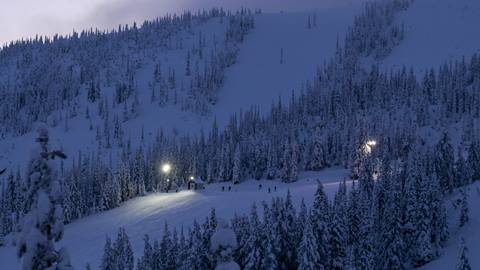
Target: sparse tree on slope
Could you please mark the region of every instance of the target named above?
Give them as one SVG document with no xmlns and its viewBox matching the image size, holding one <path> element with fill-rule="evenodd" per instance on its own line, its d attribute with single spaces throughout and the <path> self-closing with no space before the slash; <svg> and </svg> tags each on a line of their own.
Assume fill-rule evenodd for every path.
<svg viewBox="0 0 480 270">
<path fill-rule="evenodd" d="M 469 210 L 468 201 L 467 192 L 466 188 L 461 188 L 460 191 L 461 195 L 460 202 L 460 219 L 459 226 L 462 227 L 469 221 Z"/>
<path fill-rule="evenodd" d="M 465 242 L 464 238 L 461 239 L 460 249 L 458 257 L 457 264 L 455 269 L 458 270 L 470 270 L 472 269 L 468 258 L 468 249 Z"/>
<path fill-rule="evenodd" d="M 104 251 L 100 268 L 102 270 L 114 270 L 115 268 L 115 254 L 113 249 L 112 246 L 110 238 L 107 237 L 106 242 L 104 247 Z"/>
</svg>

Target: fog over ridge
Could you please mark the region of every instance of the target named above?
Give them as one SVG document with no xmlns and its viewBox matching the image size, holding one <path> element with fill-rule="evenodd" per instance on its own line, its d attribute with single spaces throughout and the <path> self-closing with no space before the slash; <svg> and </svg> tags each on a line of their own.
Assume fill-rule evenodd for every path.
<svg viewBox="0 0 480 270">
<path fill-rule="evenodd" d="M 51 36 L 57 33 L 62 34 L 68 34 L 74 30 L 78 31 L 91 28 L 108 29 L 116 28 L 120 24 L 130 24 L 135 21 L 140 22 L 170 13 L 180 13 L 187 10 L 209 9 L 213 7 L 222 7 L 226 9 L 235 10 L 245 7 L 254 9 L 259 8 L 266 12 L 296 12 L 306 10 L 333 8 L 352 4 L 364 0 L 134 0 L 83 0 L 79 1 L 61 0 L 0 0 L 1 7 L 0 12 L 0 44 L 23 38 L 35 37 L 37 34 Z"/>
</svg>

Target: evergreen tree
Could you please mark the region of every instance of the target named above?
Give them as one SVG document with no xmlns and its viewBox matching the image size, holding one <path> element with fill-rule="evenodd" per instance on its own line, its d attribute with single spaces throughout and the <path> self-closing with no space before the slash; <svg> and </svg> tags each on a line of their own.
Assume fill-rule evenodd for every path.
<svg viewBox="0 0 480 270">
<path fill-rule="evenodd" d="M 267 224 L 273 224 L 273 216 L 268 206 L 264 201 L 263 205 L 264 211 L 263 228 L 262 233 L 264 238 L 263 245 L 263 251 L 264 255 L 261 264 L 261 269 L 270 270 L 274 270 L 278 268 L 278 260 L 276 256 L 278 252 L 275 247 L 276 239 L 275 230 L 270 226 L 264 226 Z"/>
<path fill-rule="evenodd" d="M 361 131 L 359 136 L 356 141 L 354 146 L 355 146 L 354 150 L 350 159 L 351 178 L 353 179 L 357 179 L 360 175 L 360 171 L 363 161 L 366 156 L 366 152 L 367 150 L 366 145 L 365 145 L 367 141 L 366 136 L 363 131 Z"/>
<path fill-rule="evenodd" d="M 401 186 L 401 179 L 395 174 L 393 174 L 392 184 L 387 186 L 389 196 L 386 197 L 385 214 L 381 228 L 380 243 L 377 247 L 379 256 L 377 267 L 379 269 L 404 269 L 405 257 L 405 245 L 402 232 L 402 216 L 403 200 Z M 384 176 L 386 181 L 389 176 Z"/>
<path fill-rule="evenodd" d="M 330 208 L 327 196 L 324 192 L 322 183 L 318 179 L 316 183 L 318 183 L 316 192 L 314 196 L 314 200 L 313 207 L 311 211 L 311 221 L 314 232 L 315 238 L 317 242 L 318 253 L 320 259 L 320 263 L 325 266 L 329 262 L 328 251 L 329 234 L 330 214 Z"/>
<path fill-rule="evenodd" d="M 480 179 L 480 150 L 479 143 L 476 141 L 471 143 L 468 152 L 467 164 L 469 169 L 469 173 L 468 175 L 471 183 L 472 182 Z"/>
<path fill-rule="evenodd" d="M 450 143 L 450 139 L 448 133 L 444 131 L 442 138 L 438 143 L 435 148 L 435 171 L 438 177 L 443 191 L 446 192 L 451 193 L 454 187 L 454 180 L 455 176 L 454 165 L 454 157 L 453 148 Z"/>
<path fill-rule="evenodd" d="M 457 261 L 456 270 L 470 270 L 472 269 L 468 258 L 468 249 L 465 242 L 464 238 L 461 238 L 461 241 L 459 253 Z"/>
<path fill-rule="evenodd" d="M 247 255 L 245 263 L 245 269 L 260 269 L 263 257 L 262 240 L 263 242 L 261 223 L 258 217 L 257 209 L 255 204 L 254 204 L 251 211 L 249 223 L 250 225 L 250 236 L 247 242 L 247 246 L 245 247 L 247 251 Z"/>
<path fill-rule="evenodd" d="M 313 232 L 312 226 L 309 218 L 307 218 L 303 225 L 303 231 L 301 240 L 300 244 L 298 248 L 298 255 L 297 259 L 298 269 L 303 270 L 320 270 L 324 268 L 320 261 L 320 256 L 318 253 L 318 249 L 317 242 L 315 236 Z"/>
<path fill-rule="evenodd" d="M 62 270 L 71 269 L 68 255 L 64 249 L 57 252 L 53 244 L 63 237 L 63 209 L 61 205 L 62 200 L 60 188 L 56 175 L 50 165 L 50 160 L 55 158 L 56 156 L 65 157 L 63 153 L 57 151 L 49 152 L 48 147 L 49 138 L 47 129 L 41 126 L 38 130 L 38 138 L 36 139 L 40 147 L 29 162 L 27 174 L 27 188 L 24 203 L 24 208 L 27 212 L 22 218 L 17 241 L 17 253 L 18 257 L 23 259 L 23 269 L 55 269 Z"/>
<path fill-rule="evenodd" d="M 160 247 L 158 257 L 157 259 L 160 261 L 160 268 L 163 269 L 167 269 L 171 270 L 175 269 L 175 255 L 177 254 L 173 254 L 173 250 L 174 244 L 171 238 L 171 233 L 169 229 L 167 224 L 165 222 L 162 238 L 160 242 Z"/>
<path fill-rule="evenodd" d="M 422 176 L 416 180 L 420 181 L 418 182 L 417 198 L 418 198 L 416 206 L 416 236 L 415 243 L 413 248 L 414 256 L 413 255 L 414 264 L 418 266 L 425 264 L 433 259 L 433 251 L 431 243 L 431 238 L 432 230 L 430 222 L 431 220 L 431 213 L 428 198 L 428 185 L 426 177 Z"/>
<path fill-rule="evenodd" d="M 296 247 L 298 246 L 298 242 L 296 230 L 297 222 L 296 212 L 292 202 L 292 198 L 290 190 L 288 190 L 287 195 L 285 201 L 283 213 L 283 217 L 280 221 L 284 230 L 283 235 L 285 242 L 285 250 L 283 250 L 285 257 L 283 257 L 285 265 L 288 269 L 292 268 L 296 268 L 297 258 Z"/>
<path fill-rule="evenodd" d="M 329 258 L 330 260 L 328 266 L 329 269 L 344 269 L 348 266 L 347 263 L 347 236 L 348 238 L 347 229 L 346 204 L 346 188 L 345 183 L 341 183 L 338 191 L 336 195 L 335 195 L 331 221 L 329 227 Z"/>
<path fill-rule="evenodd" d="M 465 187 L 460 189 L 461 196 L 460 201 L 460 215 L 459 226 L 462 227 L 469 221 L 469 211 L 468 200 L 467 191 Z"/>
<path fill-rule="evenodd" d="M 459 147 L 458 151 L 457 152 L 457 157 L 455 163 L 455 181 L 456 187 L 467 185 L 471 182 L 469 178 L 467 165 L 463 154 L 463 150 Z"/>
<path fill-rule="evenodd" d="M 103 270 L 115 270 L 116 268 L 116 264 L 115 251 L 112 246 L 111 241 L 109 237 L 107 237 L 106 242 L 104 247 L 104 251 L 100 268 Z"/>
<path fill-rule="evenodd" d="M 139 260 L 137 265 L 137 269 L 140 270 L 149 270 L 153 268 L 153 264 L 154 260 L 153 255 L 153 248 L 150 242 L 149 237 L 148 235 L 145 235 L 144 240 L 144 245 L 143 256 Z M 104 255 L 105 257 L 105 253 L 108 253 L 105 250 Z M 102 270 L 104 269 L 106 268 L 102 268 Z"/>
<path fill-rule="evenodd" d="M 203 241 L 200 225 L 194 220 L 193 229 L 190 234 L 190 240 L 189 238 L 190 243 L 189 245 L 190 247 L 187 259 L 184 265 L 183 264 L 183 269 L 188 269 L 197 270 L 208 269 L 209 261 L 207 257 L 207 247 L 205 247 Z"/>
<path fill-rule="evenodd" d="M 430 185 L 429 189 L 430 197 L 430 210 L 432 214 L 431 225 L 432 229 L 431 230 L 432 235 L 431 240 L 433 246 L 436 251 L 436 255 L 440 255 L 440 251 L 448 239 L 449 237 L 447 218 L 446 207 L 445 209 L 444 199 L 440 185 L 438 180 L 433 174 L 430 178 Z"/>
<path fill-rule="evenodd" d="M 240 270 L 239 265 L 233 261 L 232 254 L 233 256 L 233 251 L 237 246 L 237 242 L 236 237 L 232 229 L 231 230 L 226 222 L 222 220 L 219 220 L 219 225 L 215 233 L 212 234 L 211 243 L 211 251 L 216 258 L 215 260 L 217 263 L 215 269 L 218 270 Z"/>
<path fill-rule="evenodd" d="M 246 258 L 249 253 L 248 241 L 250 237 L 249 221 L 247 216 L 241 216 L 235 215 L 231 222 L 232 224 L 232 228 L 237 236 L 237 242 L 238 246 L 235 252 L 234 257 L 236 262 L 238 262 L 242 269 L 245 267 L 245 262 Z"/>
<path fill-rule="evenodd" d="M 240 150 L 238 146 L 238 144 L 235 149 L 233 163 L 232 175 L 232 179 L 233 183 L 239 183 L 240 181 L 241 173 L 240 154 Z"/>
<path fill-rule="evenodd" d="M 320 128 L 316 127 L 312 137 L 313 143 L 312 148 L 311 159 L 309 167 L 309 169 L 314 170 L 320 170 L 326 167 L 325 154 L 324 155 L 323 143 L 322 132 Z"/>
</svg>

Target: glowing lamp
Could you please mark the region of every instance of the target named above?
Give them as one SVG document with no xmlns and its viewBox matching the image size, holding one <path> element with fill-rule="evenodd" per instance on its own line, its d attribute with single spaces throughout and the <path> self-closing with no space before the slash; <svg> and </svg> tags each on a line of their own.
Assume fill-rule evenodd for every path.
<svg viewBox="0 0 480 270">
<path fill-rule="evenodd" d="M 365 150 L 366 154 L 370 154 L 372 150 L 373 147 L 376 146 L 377 142 L 374 140 L 370 140 L 366 142 L 365 146 Z"/>
<path fill-rule="evenodd" d="M 171 170 L 171 165 L 168 163 L 164 164 L 163 163 L 161 170 L 162 168 L 162 172 L 166 174 L 168 174 Z"/>
<path fill-rule="evenodd" d="M 374 140 L 369 140 L 368 142 L 367 140 L 367 145 L 370 146 L 374 146 L 378 143 Z"/>
</svg>

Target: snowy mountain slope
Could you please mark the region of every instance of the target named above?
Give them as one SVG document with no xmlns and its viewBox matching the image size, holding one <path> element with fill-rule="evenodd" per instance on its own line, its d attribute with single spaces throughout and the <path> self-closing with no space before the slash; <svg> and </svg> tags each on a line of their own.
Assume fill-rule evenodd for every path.
<svg viewBox="0 0 480 270">
<path fill-rule="evenodd" d="M 82 224 L 77 226 L 89 228 L 89 231 L 94 231 L 94 229 L 103 228 L 110 228 L 105 230 L 99 229 L 103 235 L 107 232 L 115 233 L 115 230 L 111 229 L 111 220 L 119 220 L 128 224 L 134 224 L 132 225 L 126 225 L 132 227 L 133 232 L 129 232 L 134 238 L 141 239 L 141 235 L 146 231 L 150 231 L 149 226 L 155 226 L 156 229 L 161 228 L 162 224 L 158 224 L 157 221 L 161 221 L 163 224 L 164 217 L 169 218 L 172 211 L 177 215 L 186 209 L 188 213 L 192 212 L 202 216 L 196 216 L 200 219 L 207 214 L 208 210 L 206 207 L 219 204 L 223 206 L 225 205 L 221 203 L 227 199 L 222 197 L 219 201 L 215 199 L 217 194 L 208 191 L 199 197 L 195 195 L 194 200 L 190 200 L 191 193 L 187 193 L 183 192 L 179 194 L 171 195 L 155 195 L 149 196 L 147 201 L 143 201 L 143 198 L 135 200 L 126 204 L 125 206 L 130 206 L 139 201 L 144 202 L 137 206 L 133 206 L 132 209 L 122 207 L 122 212 L 116 217 L 110 217 L 103 219 L 97 217 L 101 217 L 108 214 L 107 213 L 93 216 L 98 218 L 93 221 L 91 227 L 82 223 L 89 221 L 91 217 L 79 221 L 72 224 L 71 226 L 75 227 L 75 224 Z M 149 130 L 151 129 L 155 130 L 157 126 L 157 122 L 163 120 L 155 114 L 156 108 L 151 105 L 152 111 L 148 114 L 150 118 L 147 122 L 142 122 L 134 120 L 130 120 L 123 124 L 126 132 L 138 142 L 137 138 L 141 132 L 142 128 L 145 128 L 146 136 L 154 136 L 154 133 Z M 93 137 L 94 132 L 88 130 L 88 122 L 84 121 L 83 125 L 75 123 L 76 119 L 72 121 L 68 122 L 69 126 L 69 131 L 65 133 L 66 127 L 63 131 L 59 127 L 59 133 L 57 138 L 69 137 L 69 144 L 72 144 L 74 148 L 76 147 L 80 148 L 79 141 L 80 136 L 88 137 L 89 136 Z M 265 58 L 257 57 L 260 61 L 253 61 L 251 62 L 245 61 L 245 63 L 249 63 L 245 69 L 254 71 L 249 74 L 249 78 L 248 82 L 255 81 L 262 76 L 257 76 L 260 72 L 255 68 L 257 65 L 262 66 L 261 64 L 275 59 L 275 53 L 269 54 L 268 55 L 269 49 L 273 45 L 268 43 L 260 54 L 266 56 Z M 233 98 L 228 102 L 225 110 L 219 110 L 219 112 L 214 113 L 223 125 L 226 118 L 221 117 L 227 117 L 226 110 L 231 109 L 234 111 L 239 108 L 251 105 L 251 101 L 243 102 L 240 95 L 235 98 Z M 178 108 L 171 106 L 165 110 L 172 110 L 170 122 L 182 122 L 177 120 L 176 119 L 176 112 Z M 103 240 L 99 234 L 91 237 L 91 243 L 99 239 L 99 247 L 94 247 L 97 249 L 97 253 L 100 254 L 100 247 Z M 291 94 L 287 86 L 283 89 L 277 89 L 281 96 L 285 96 Z M 289 77 L 287 76 L 281 76 L 282 72 L 273 71 L 269 80 L 271 81 L 275 79 L 275 77 Z M 285 46 L 283 53 L 285 64 L 281 65 L 289 64 L 288 51 Z M 251 95 L 255 98 L 257 97 L 254 85 L 251 87 L 246 86 L 246 87 Z M 164 208 L 160 209 L 160 213 L 156 212 L 156 206 L 164 203 L 169 205 L 165 208 L 165 212 L 161 212 Z M 234 198 L 235 204 L 244 201 L 240 200 L 245 197 L 251 197 L 243 194 L 237 198 Z M 67 237 L 66 242 L 79 242 L 83 239 L 77 238 L 73 239 Z M 200 121 L 193 120 L 188 128 L 192 128 L 196 124 L 200 124 Z M 264 102 L 263 98 L 260 94 L 258 101 L 254 102 L 265 107 L 261 104 Z M 256 184 L 251 184 L 250 189 L 247 188 L 246 193 L 256 189 Z M 219 105 L 228 98 L 223 98 L 220 94 L 218 104 L 216 105 L 221 106 Z M 247 209 L 247 206 L 237 205 L 233 208 Z M 450 249 L 453 250 L 455 249 L 454 245 L 450 245 L 446 252 L 448 253 Z M 284 84 L 278 84 L 280 88 L 284 85 L 288 86 L 288 82 L 285 80 Z M 18 151 L 19 158 L 23 158 L 23 152 Z M 192 204 L 196 206 L 197 202 L 200 207 L 193 210 Z M 224 208 L 220 212 L 229 210 L 234 205 L 230 205 L 228 209 Z M 303 193 L 303 189 L 295 190 L 295 193 Z M 142 99 L 143 101 L 149 96 L 144 93 Z M 293 72 L 296 67 L 292 66 L 289 72 Z M 117 108 L 116 112 L 121 113 L 122 108 Z M 285 24 L 283 29 L 288 29 L 289 24 Z M 240 85 L 244 82 L 237 82 L 232 85 Z M 301 184 L 302 182 L 291 185 L 294 187 Z M 11 153 L 17 153 L 16 149 L 12 149 Z M 211 186 L 219 188 L 219 183 Z M 87 238 L 89 234 L 82 234 L 83 237 Z M 95 142 L 93 141 L 92 149 L 95 149 Z M 243 58 L 241 57 L 238 65 L 240 65 Z M 108 213 L 116 213 L 117 209 Z M 252 47 L 253 48 L 262 47 L 260 45 Z M 281 53 L 276 53 L 278 59 Z M 139 213 L 145 213 L 145 215 L 136 215 Z M 304 74 L 298 73 L 299 78 Z M 292 26 L 292 30 L 299 29 Z M 241 74 L 247 73 L 244 69 Z M 108 153 L 105 153 L 105 157 L 108 158 Z M 88 257 L 85 255 L 80 255 L 80 257 Z M 230 70 L 235 71 L 235 66 Z M 227 76 L 227 86 L 228 84 L 229 77 Z M 231 95 L 226 95 L 227 97 L 234 96 L 233 94 Z M 294 36 L 293 30 L 290 35 Z M 189 206 L 184 204 L 190 202 Z M 449 228 L 453 229 L 456 227 L 452 226 Z M 145 123 L 148 123 L 147 127 L 145 127 Z M 77 249 L 83 249 L 80 247 L 76 247 Z M 449 256 L 450 260 L 454 257 Z M 273 48 L 271 51 L 276 52 Z M 270 102 L 265 103 L 267 106 Z M 149 108 L 141 108 L 146 110 Z M 214 107 L 214 112 L 217 110 Z M 475 225 L 475 222 L 470 223 Z M 294 20 L 297 22 L 301 20 Z M 73 122 L 74 127 L 71 126 Z M 454 220 L 453 215 L 452 216 L 452 220 Z M 300 52 L 301 48 L 297 51 Z M 32 141 L 29 137 L 29 141 Z M 222 192 L 220 195 L 224 195 Z M 231 200 L 231 197 L 227 198 Z M 307 202 L 311 204 L 311 201 Z M 190 214 L 186 214 L 188 217 Z M 456 240 L 452 240 L 453 243 Z M 73 253 L 72 256 L 76 256 Z M 314 190 L 310 188 L 309 190 Z M 181 224 L 186 224 L 182 222 Z M 146 112 L 144 111 L 140 113 Z M 190 217 L 189 221 L 191 221 Z"/>
<path fill-rule="evenodd" d="M 196 192 L 190 191 L 182 191 L 178 193 L 163 194 L 159 193 L 150 195 L 132 200 L 113 210 L 90 216 L 67 225 L 63 240 L 57 245 L 67 247 L 75 268 L 80 270 L 89 262 L 95 269 L 99 265 L 106 236 L 115 237 L 119 227 L 124 227 L 129 235 L 133 250 L 136 256 L 140 256 L 143 250 L 143 238 L 146 233 L 157 240 L 161 236 L 165 222 L 178 229 L 191 227 L 194 220 L 203 221 L 213 207 L 218 217 L 231 218 L 236 213 L 241 214 L 248 213 L 253 202 L 260 203 L 264 200 L 268 202 L 275 196 L 286 197 L 287 189 L 291 191 L 295 205 L 299 206 L 302 198 L 305 198 L 306 204 L 311 205 L 317 185 L 315 180 L 320 179 L 324 185 L 325 191 L 331 199 L 338 188 L 338 183 L 344 179 L 349 172 L 342 169 L 331 169 L 318 173 L 309 172 L 302 174 L 300 182 L 289 184 L 272 181 L 257 181 L 253 180 L 234 186 L 231 192 L 221 192 L 221 183 L 209 185 L 206 190 Z M 20 265 L 15 255 L 15 247 L 0 247 L 0 260 L 5 269 L 14 270 L 19 269 Z M 258 190 L 259 183 L 263 185 L 262 190 Z M 268 194 L 268 188 L 271 188 L 272 192 Z M 277 185 L 277 192 L 273 190 Z"/>
<path fill-rule="evenodd" d="M 386 69 L 397 69 L 405 66 L 408 68 L 412 67 L 418 73 L 433 67 L 438 67 L 446 62 L 458 60 L 464 56 L 467 60 L 475 53 L 480 53 L 480 28 L 478 27 L 480 14 L 480 2 L 475 0 L 424 0 L 420 1 L 414 1 L 411 7 L 398 18 L 398 20 L 404 22 L 405 32 L 405 38 L 399 46 L 395 48 L 392 53 L 381 62 L 381 66 Z"/>
<path fill-rule="evenodd" d="M 360 11 L 362 4 L 357 3 L 328 10 L 324 10 L 294 13 L 285 13 L 256 15 L 254 28 L 247 36 L 240 49 L 236 64 L 226 70 L 226 80 L 224 86 L 219 89 L 217 103 L 212 106 L 212 112 L 202 116 L 192 112 L 181 109 L 181 104 L 168 103 L 161 106 L 151 102 L 151 92 L 149 84 L 151 82 L 155 62 L 161 63 L 163 74 L 168 74 L 169 68 L 175 69 L 179 96 L 183 96 L 181 88 L 189 86 L 189 79 L 184 74 L 186 54 L 187 50 L 197 45 L 200 34 L 206 37 L 205 53 L 214 47 L 214 37 L 221 37 L 225 31 L 226 23 L 217 18 L 213 19 L 202 25 L 194 27 L 191 31 L 179 34 L 172 40 L 181 40 L 184 47 L 161 51 L 153 60 L 146 63 L 136 72 L 136 77 L 140 107 L 138 116 L 122 123 L 125 138 L 132 138 L 132 147 L 138 143 L 143 130 L 147 142 L 153 139 L 158 130 L 162 129 L 168 134 L 196 134 L 201 130 L 209 130 L 215 117 L 221 127 L 225 125 L 232 114 L 248 109 L 252 106 L 258 106 L 263 110 L 268 110 L 271 104 L 281 97 L 285 100 L 290 96 L 293 89 L 299 89 L 303 81 L 311 79 L 318 65 L 329 59 L 333 55 L 337 37 L 341 37 L 353 20 L 353 16 Z M 63 149 L 71 156 L 77 155 L 78 151 L 87 152 L 98 148 L 96 137 L 97 127 L 103 127 L 103 120 L 97 114 L 98 102 L 91 104 L 85 101 L 87 97 L 85 92 L 79 99 L 78 115 L 59 124 L 50 130 L 53 139 L 52 146 Z M 24 167 L 28 159 L 27 153 L 32 146 L 34 131 L 24 135 L 0 140 L 0 167 L 7 167 L 15 170 L 17 166 Z M 102 87 L 102 94 L 110 97 L 114 95 L 114 87 Z M 120 103 L 111 113 L 122 117 L 124 106 Z M 111 154 L 106 151 L 104 156 L 116 157 L 115 150 Z M 87 119 L 85 114 L 87 106 L 92 120 Z M 281 51 L 283 47 L 284 62 L 280 65 Z M 308 30 L 308 20 L 310 16 L 312 27 Z M 62 116 L 67 112 L 60 111 L 55 114 Z"/>
<path fill-rule="evenodd" d="M 452 201 L 453 202 L 460 197 L 457 191 L 447 202 L 447 206 L 449 218 L 449 223 L 450 239 L 447 244 L 447 247 L 445 248 L 441 257 L 433 261 L 420 269 L 428 270 L 441 269 L 455 269 L 458 257 L 460 244 L 460 239 L 463 237 L 469 250 L 469 258 L 472 269 L 480 269 L 480 258 L 478 255 L 480 251 L 480 211 L 479 207 L 480 203 L 480 183 L 477 182 L 467 187 L 469 214 L 470 219 L 464 228 L 459 228 L 459 216 L 460 210 L 453 207 Z"/>
<path fill-rule="evenodd" d="M 352 6 L 309 12 L 278 14 L 264 14 L 256 19 L 256 28 L 247 38 L 239 55 L 237 64 L 229 70 L 225 84 L 219 96 L 219 102 L 214 109 L 214 114 L 221 126 L 227 122 L 231 114 L 247 109 L 251 106 L 257 106 L 261 112 L 270 110 L 272 102 L 277 102 L 279 97 L 285 100 L 289 99 L 293 90 L 298 91 L 302 83 L 312 79 L 317 67 L 330 59 L 334 53 L 337 38 L 342 39 L 348 27 L 353 21 L 354 16 L 360 12 L 362 5 L 358 2 Z M 308 29 L 308 20 L 310 16 L 312 27 Z M 285 59 L 280 64 L 282 51 Z M 312 24 L 315 18 L 316 26 Z"/>
<path fill-rule="evenodd" d="M 204 50 L 213 49 L 215 36 L 221 37 L 225 32 L 227 24 L 219 19 L 212 19 L 206 23 L 197 25 L 190 30 L 177 34 L 173 39 L 182 42 L 181 48 L 176 47 L 170 48 L 157 48 L 153 58 L 146 61 L 141 68 L 135 72 L 138 90 L 138 98 L 141 105 L 137 117 L 125 121 L 122 125 L 126 131 L 126 135 L 134 138 L 139 137 L 143 125 L 147 136 L 152 132 L 156 132 L 160 128 L 167 130 L 179 129 L 186 132 L 194 125 L 191 130 L 198 130 L 198 121 L 187 122 L 188 120 L 197 118 L 196 114 L 181 110 L 178 104 L 168 104 L 161 106 L 157 103 L 151 102 L 151 94 L 150 85 L 156 63 L 161 63 L 163 74 L 170 70 L 178 70 L 177 80 L 181 81 L 188 80 L 184 74 L 186 52 L 196 46 L 203 33 L 208 37 Z M 61 148 L 70 156 L 77 154 L 80 150 L 87 152 L 98 148 L 95 137 L 97 128 L 103 125 L 103 121 L 98 113 L 99 101 L 92 103 L 87 102 L 87 94 L 85 90 L 76 100 L 79 107 L 77 116 L 64 121 L 49 129 L 56 141 L 52 141 L 52 147 Z M 24 167 L 29 158 L 27 154 L 31 148 L 36 129 L 22 136 L 10 136 L 0 141 L 0 166 L 14 169 L 18 166 Z M 101 85 L 101 94 L 109 98 L 115 96 L 115 86 Z M 122 117 L 124 109 L 122 104 L 114 106 L 110 113 Z M 50 119 L 67 114 L 67 110 L 53 112 Z M 89 111 L 90 119 L 86 115 L 87 110 Z M 135 54 L 129 57 L 135 58 Z M 51 121 L 46 123 L 52 125 Z"/>
</svg>

